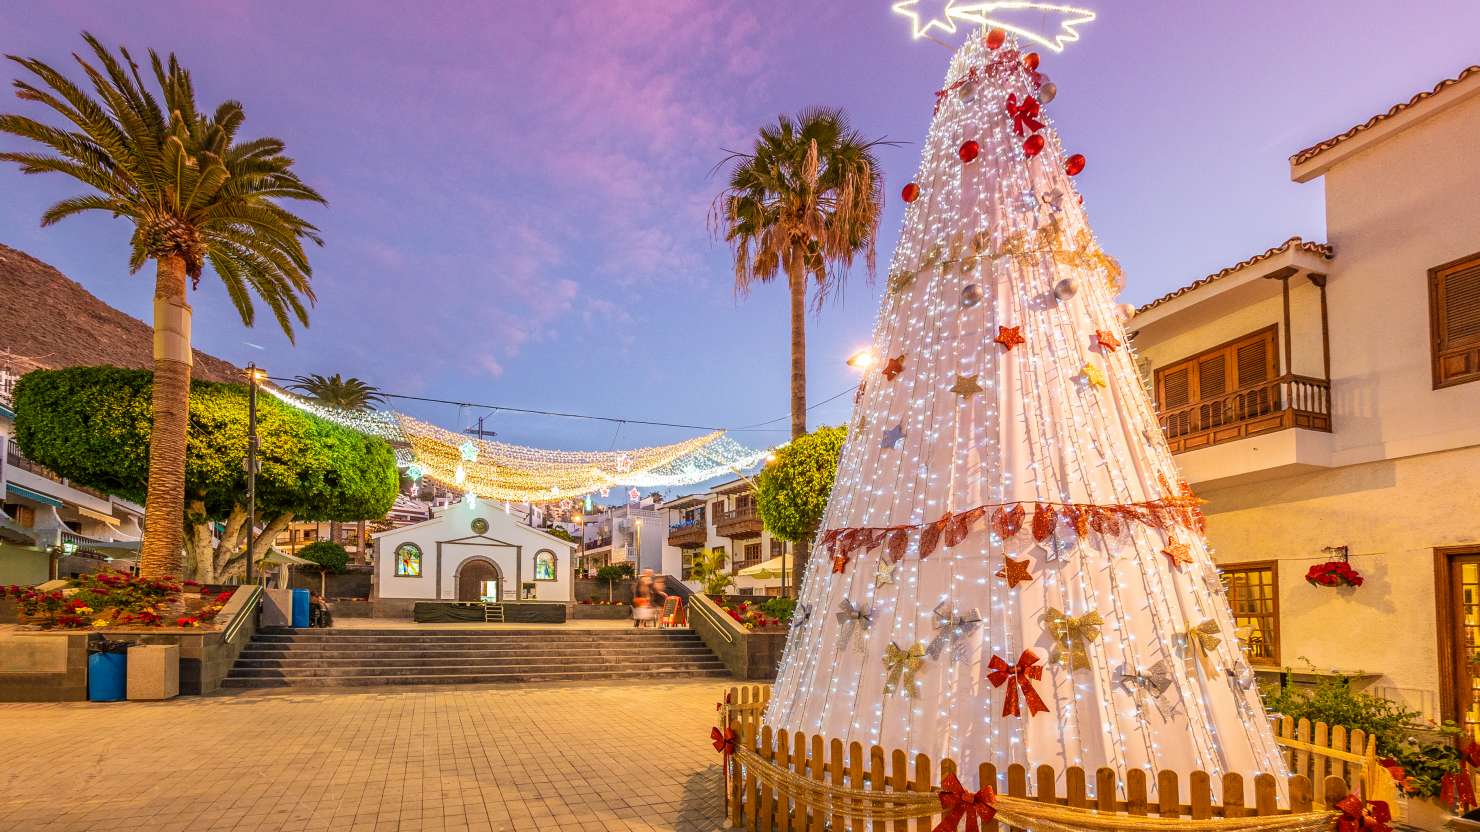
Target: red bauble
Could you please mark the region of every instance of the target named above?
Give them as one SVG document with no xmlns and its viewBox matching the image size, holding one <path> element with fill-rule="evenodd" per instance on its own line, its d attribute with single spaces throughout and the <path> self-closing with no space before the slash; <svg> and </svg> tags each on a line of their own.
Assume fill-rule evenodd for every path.
<svg viewBox="0 0 1480 832">
<path fill-rule="evenodd" d="M 995 50 L 999 48 L 1005 43 L 1006 33 L 1003 29 L 997 28 L 993 28 L 988 33 L 985 40 L 986 46 L 991 50 Z"/>
<path fill-rule="evenodd" d="M 1023 56 L 1023 62 L 1027 69 L 1031 71 L 1036 71 L 1040 64 L 1040 57 L 1038 53 L 1034 52 L 1030 52 Z"/>
<path fill-rule="evenodd" d="M 1040 134 L 1035 133 L 1027 138 L 1023 144 L 1023 150 L 1028 159 L 1037 155 L 1044 149 L 1045 143 L 1044 137 Z"/>
<path fill-rule="evenodd" d="M 970 163 L 978 157 L 980 152 L 980 145 L 975 140 L 969 140 L 960 147 L 958 154 L 963 163 Z"/>
<path fill-rule="evenodd" d="M 920 196 L 920 187 L 915 183 L 911 182 L 904 187 L 901 196 L 905 203 L 912 203 Z"/>
<path fill-rule="evenodd" d="M 1082 172 L 1086 164 L 1086 159 L 1084 155 L 1080 154 L 1074 154 L 1067 159 L 1065 165 L 1065 170 L 1067 175 L 1072 177 Z"/>
</svg>

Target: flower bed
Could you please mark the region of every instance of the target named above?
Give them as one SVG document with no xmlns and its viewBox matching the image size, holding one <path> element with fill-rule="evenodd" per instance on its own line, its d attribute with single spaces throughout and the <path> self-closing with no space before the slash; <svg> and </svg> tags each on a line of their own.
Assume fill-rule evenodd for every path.
<svg viewBox="0 0 1480 832">
<path fill-rule="evenodd" d="M 0 597 L 16 598 L 19 623 L 39 626 L 43 629 L 105 629 L 111 627 L 168 627 L 191 628 L 209 627 L 231 597 L 232 590 L 213 592 L 192 581 L 178 583 L 169 579 L 146 579 L 119 572 L 100 572 L 80 576 L 66 588 L 43 592 L 33 587 L 11 586 L 0 588 Z"/>
<path fill-rule="evenodd" d="M 782 631 L 786 629 L 783 621 L 774 615 L 768 614 L 762 605 L 753 603 L 749 601 L 741 601 L 737 603 L 733 601 L 716 599 L 716 603 L 734 620 L 750 631 Z"/>
</svg>

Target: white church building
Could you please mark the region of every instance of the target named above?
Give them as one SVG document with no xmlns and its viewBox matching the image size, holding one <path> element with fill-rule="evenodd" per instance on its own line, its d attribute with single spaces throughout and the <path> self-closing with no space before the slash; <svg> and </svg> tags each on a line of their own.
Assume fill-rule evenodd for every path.
<svg viewBox="0 0 1480 832">
<path fill-rule="evenodd" d="M 481 618 L 485 606 L 500 605 L 508 620 L 547 620 L 560 605 L 559 620 L 565 620 L 564 608 L 573 601 L 573 567 L 575 544 L 524 524 L 492 502 L 480 501 L 455 503 L 438 510 L 431 519 L 374 535 L 375 582 L 373 599 L 377 617 L 403 617 L 414 614 L 417 620 L 452 620 L 437 617 L 437 610 L 456 619 Z"/>
</svg>

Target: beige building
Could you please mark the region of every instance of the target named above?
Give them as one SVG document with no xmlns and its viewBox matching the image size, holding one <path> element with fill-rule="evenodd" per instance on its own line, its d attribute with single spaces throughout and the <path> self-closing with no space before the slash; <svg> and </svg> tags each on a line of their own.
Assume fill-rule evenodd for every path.
<svg viewBox="0 0 1480 832">
<path fill-rule="evenodd" d="M 1290 159 L 1293 180 L 1324 183 L 1329 245 L 1291 240 L 1139 308 L 1129 325 L 1161 422 L 1184 474 L 1208 503 L 1209 534 L 1256 664 L 1319 674 L 1337 672 L 1361 675 L 1363 684 L 1435 717 L 1455 718 L 1480 730 L 1480 583 L 1480 142 L 1480 65 Z M 1345 556 L 1366 579 L 1362 587 L 1333 589 L 1306 583 L 1309 567 Z"/>
</svg>

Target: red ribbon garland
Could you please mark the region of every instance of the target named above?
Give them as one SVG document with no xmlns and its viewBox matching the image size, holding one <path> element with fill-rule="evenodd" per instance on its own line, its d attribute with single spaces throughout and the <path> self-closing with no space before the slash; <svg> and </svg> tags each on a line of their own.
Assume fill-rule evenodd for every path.
<svg viewBox="0 0 1480 832">
<path fill-rule="evenodd" d="M 1336 820 L 1335 832 L 1391 832 L 1391 814 L 1387 803 L 1383 801 L 1365 801 L 1353 792 L 1334 805 L 1342 814 Z"/>
<path fill-rule="evenodd" d="M 1006 682 L 1007 687 L 1002 716 L 1020 716 L 1019 689 L 1027 702 L 1030 716 L 1049 710 L 1030 682 L 1042 679 L 1043 667 L 1038 665 L 1039 657 L 1030 650 L 1024 650 L 1015 666 L 1011 666 L 995 654 L 989 662 L 990 673 L 988 678 L 993 687 L 1000 687 Z"/>
<path fill-rule="evenodd" d="M 944 811 L 942 820 L 931 832 L 956 832 L 961 826 L 961 820 L 965 818 L 965 832 L 981 832 L 982 827 L 992 822 L 997 811 L 994 806 L 996 795 L 991 786 L 985 786 L 975 793 L 967 792 L 953 772 L 944 778 L 939 796 Z"/>
<path fill-rule="evenodd" d="M 1009 95 L 1006 106 L 1007 112 L 1013 119 L 1015 133 L 1020 136 L 1024 135 L 1025 130 L 1030 133 L 1036 133 L 1045 126 L 1038 118 L 1041 110 L 1040 102 L 1034 96 L 1028 96 L 1019 104 L 1015 93 Z"/>
</svg>

